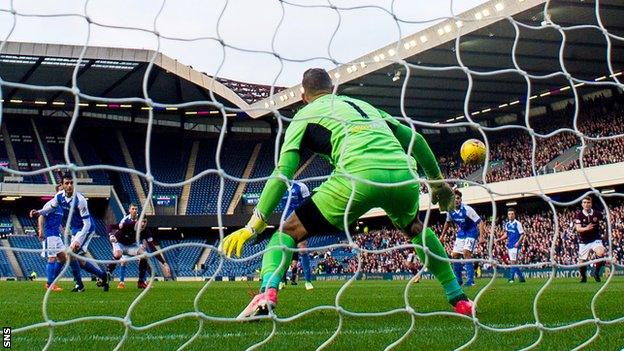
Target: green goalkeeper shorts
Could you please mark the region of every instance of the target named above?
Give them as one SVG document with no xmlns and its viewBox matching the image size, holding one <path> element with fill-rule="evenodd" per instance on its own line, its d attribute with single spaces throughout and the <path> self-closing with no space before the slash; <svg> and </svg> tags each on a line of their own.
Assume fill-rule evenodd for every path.
<svg viewBox="0 0 624 351">
<path fill-rule="evenodd" d="M 316 233 L 320 228 L 327 229 L 315 222 L 310 212 L 317 210 L 329 224 L 338 229 L 342 230 L 372 208 L 381 207 L 396 227 L 403 229 L 412 223 L 419 210 L 419 195 L 420 185 L 415 179 L 414 175 L 408 170 L 380 170 L 375 169 L 352 173 L 353 177 L 384 184 L 389 184 L 412 181 L 412 183 L 388 187 L 368 184 L 354 179 L 352 180 L 343 175 L 334 174 L 317 188 L 311 199 L 316 208 L 312 209 L 304 205 L 296 212 L 302 223 L 309 233 Z M 349 205 L 350 196 L 354 197 Z"/>
</svg>

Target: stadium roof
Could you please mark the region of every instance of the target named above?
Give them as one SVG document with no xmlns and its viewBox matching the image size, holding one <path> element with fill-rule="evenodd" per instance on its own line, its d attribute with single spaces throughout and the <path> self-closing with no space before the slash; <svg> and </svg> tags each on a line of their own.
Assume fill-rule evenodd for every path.
<svg viewBox="0 0 624 351">
<path fill-rule="evenodd" d="M 154 56 L 154 64 L 147 78 L 147 89 L 149 96 L 154 102 L 162 104 L 181 104 L 196 101 L 212 101 L 209 91 L 214 91 L 216 100 L 230 108 L 249 109 L 249 104 L 269 95 L 270 87 L 212 77 L 163 54 L 148 50 L 99 47 L 87 47 L 80 64 L 77 74 L 77 82 L 81 93 L 88 95 L 93 99 L 81 99 L 81 103 L 92 103 L 88 107 L 83 105 L 84 109 L 101 107 L 130 108 L 130 104 L 146 106 L 140 101 L 125 101 L 131 98 L 143 98 L 142 83 L 150 62 Z M 71 87 L 72 75 L 81 55 L 84 46 L 32 43 L 6 42 L 0 56 L 0 76 L 3 80 L 3 98 L 6 107 L 18 104 L 22 106 L 60 107 L 73 104 L 73 97 L 69 91 L 62 91 L 62 87 Z M 195 106 L 190 109 L 198 109 L 203 106 Z M 21 86 L 10 86 L 16 82 Z M 205 106 L 206 112 L 212 109 Z M 103 99 L 115 99 L 107 102 Z"/>
<path fill-rule="evenodd" d="M 510 70 L 515 68 L 512 55 L 516 30 L 508 17 L 528 26 L 539 27 L 543 23 L 545 0 L 498 0 L 485 3 L 459 15 L 454 19 L 448 19 L 338 67 L 330 72 L 341 93 L 364 99 L 396 116 L 401 116 L 401 92 L 405 88 L 404 108 L 407 116 L 428 122 L 451 121 L 463 119 L 469 79 L 458 61 L 456 53 L 456 39 L 460 31 L 459 52 L 463 65 L 475 72 L 499 72 L 495 74 L 471 74 L 473 83 L 468 105 L 469 113 L 496 115 L 516 113 L 522 110 L 527 92 L 527 84 L 524 76 Z M 593 82 L 603 88 L 614 87 L 614 79 L 624 67 L 624 40 L 611 37 L 611 60 L 613 72 L 609 71 L 607 63 L 607 42 L 596 16 L 595 2 L 580 0 L 559 0 L 548 3 L 548 12 L 551 22 L 562 27 L 578 26 L 565 31 L 565 44 L 562 48 L 562 35 L 554 28 L 530 28 L 518 26 L 518 39 L 515 56 L 518 66 L 529 75 L 544 76 L 531 78 L 531 106 L 551 104 L 555 101 L 573 97 L 573 92 L 563 74 L 554 74 L 562 71 L 561 60 L 572 77 Z M 600 18 L 605 29 L 613 35 L 624 36 L 624 27 L 621 20 L 624 16 L 624 3 L 618 0 L 601 0 L 600 5 Z M 256 103 L 252 107 L 294 111 L 300 103 L 301 86 L 297 85 Z M 408 81 L 405 85 L 406 69 L 404 62 L 411 65 Z M 575 80 L 576 85 L 590 87 Z M 560 49 L 564 58 L 559 59 Z"/>
<path fill-rule="evenodd" d="M 458 62 L 455 47 L 459 33 L 459 55 L 463 64 L 474 72 L 491 72 L 487 74 L 471 73 L 472 85 L 467 111 L 480 117 L 520 113 L 524 107 L 527 84 L 524 76 L 515 71 L 512 53 L 516 31 L 508 16 L 528 26 L 540 26 L 544 20 L 545 0 L 496 0 L 487 2 L 451 19 L 444 20 L 424 30 L 337 67 L 329 72 L 339 84 L 339 92 L 364 99 L 394 115 L 401 116 L 402 89 L 405 88 L 404 106 L 406 115 L 426 122 L 458 121 L 462 119 L 469 81 L 468 76 Z M 268 116 L 274 109 L 289 115 L 301 105 L 299 85 L 287 88 L 275 87 L 275 95 L 269 97 L 270 87 L 211 77 L 160 53 L 148 50 L 95 47 L 87 47 L 78 72 L 78 85 L 82 93 L 94 97 L 89 105 L 81 108 L 87 111 L 115 108 L 127 108 L 129 112 L 117 112 L 136 115 L 132 110 L 144 105 L 136 98 L 142 98 L 142 83 L 149 61 L 155 54 L 154 65 L 147 79 L 148 94 L 155 103 L 176 105 L 197 101 L 211 101 L 209 90 L 215 93 L 217 101 L 230 108 L 243 110 L 253 118 Z M 548 3 L 549 20 L 563 27 L 578 26 L 565 31 L 566 40 L 563 46 L 560 32 L 552 27 L 538 29 L 518 26 L 519 33 L 515 56 L 518 66 L 528 74 L 545 78 L 531 77 L 531 106 L 545 105 L 572 97 L 573 91 L 562 74 L 561 61 L 572 77 L 598 84 L 602 88 L 615 86 L 614 79 L 624 67 L 624 29 L 620 19 L 624 17 L 624 5 L 618 0 L 600 0 L 600 20 L 610 34 L 612 73 L 607 66 L 607 42 L 596 16 L 595 4 L 587 0 L 557 0 Z M 0 76 L 3 80 L 3 97 L 6 107 L 30 106 L 38 108 L 66 108 L 73 103 L 73 95 L 58 89 L 71 86 L 72 73 L 83 46 L 6 42 L 0 57 Z M 158 119 L 206 121 L 201 114 L 208 114 L 215 109 L 205 106 L 160 107 L 155 115 Z M 116 100 L 98 104 L 97 97 L 103 97 Z M 404 85 L 407 74 L 406 64 L 410 65 L 408 82 Z M 7 85 L 12 83 L 25 84 L 16 88 Z"/>
</svg>

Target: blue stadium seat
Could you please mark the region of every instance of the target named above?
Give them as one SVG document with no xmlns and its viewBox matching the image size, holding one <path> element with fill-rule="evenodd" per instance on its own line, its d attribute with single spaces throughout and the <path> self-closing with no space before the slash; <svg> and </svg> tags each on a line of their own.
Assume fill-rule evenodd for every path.
<svg viewBox="0 0 624 351">
<path fill-rule="evenodd" d="M 167 250 L 164 254 L 166 260 L 170 266 L 173 274 L 178 277 L 190 277 L 195 275 L 194 269 L 200 256 L 204 249 L 204 247 L 198 246 L 187 246 L 185 247 L 178 247 Z M 170 246 L 182 243 L 197 243 L 204 244 L 207 242 L 202 239 L 190 239 L 186 240 L 161 240 L 161 248 L 164 249 Z"/>
<path fill-rule="evenodd" d="M 0 278 L 10 277 L 14 277 L 15 275 L 12 268 L 5 251 L 3 248 L 0 248 Z"/>
</svg>

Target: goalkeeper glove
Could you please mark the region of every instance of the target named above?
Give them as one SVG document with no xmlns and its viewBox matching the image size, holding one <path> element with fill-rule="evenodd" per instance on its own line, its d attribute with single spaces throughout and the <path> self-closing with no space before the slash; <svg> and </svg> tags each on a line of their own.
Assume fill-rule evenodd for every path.
<svg viewBox="0 0 624 351">
<path fill-rule="evenodd" d="M 246 226 L 230 234 L 223 240 L 222 247 L 227 256 L 230 257 L 236 248 L 236 256 L 241 257 L 243 245 L 250 239 L 254 238 L 265 230 L 267 225 L 262 216 L 256 208 L 253 214 Z"/>
<path fill-rule="evenodd" d="M 454 205 L 454 195 L 453 191 L 449 185 L 444 182 L 439 182 L 437 183 L 431 184 L 432 190 L 432 195 L 431 199 L 433 204 L 439 204 L 440 211 L 449 211 L 453 209 Z M 442 179 L 442 177 L 438 177 L 436 179 Z"/>
</svg>

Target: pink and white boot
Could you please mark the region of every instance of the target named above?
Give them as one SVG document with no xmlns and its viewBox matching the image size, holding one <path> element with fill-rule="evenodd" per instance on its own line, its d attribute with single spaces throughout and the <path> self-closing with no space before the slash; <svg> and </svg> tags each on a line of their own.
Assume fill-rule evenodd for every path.
<svg viewBox="0 0 624 351">
<path fill-rule="evenodd" d="M 260 293 L 254 296 L 252 300 L 242 312 L 238 315 L 237 320 L 244 320 L 255 316 L 262 315 L 268 315 L 270 310 L 273 310 L 277 304 L 277 290 L 273 288 L 268 288 L 265 293 Z"/>
</svg>

